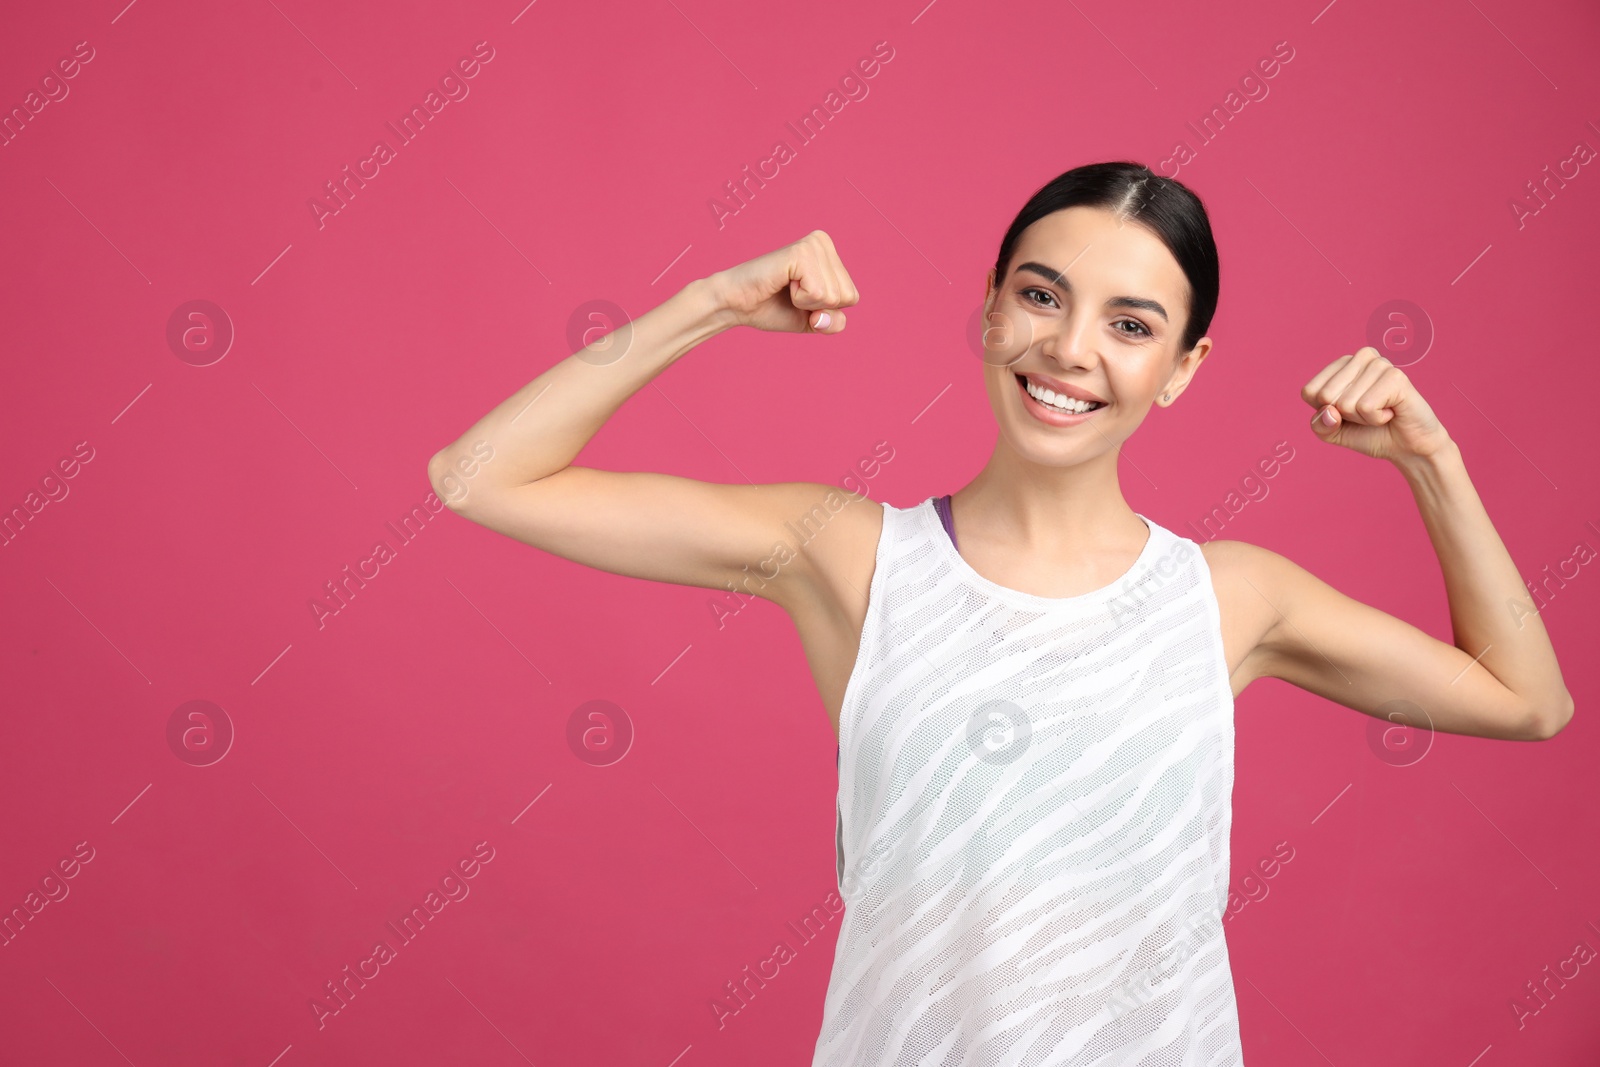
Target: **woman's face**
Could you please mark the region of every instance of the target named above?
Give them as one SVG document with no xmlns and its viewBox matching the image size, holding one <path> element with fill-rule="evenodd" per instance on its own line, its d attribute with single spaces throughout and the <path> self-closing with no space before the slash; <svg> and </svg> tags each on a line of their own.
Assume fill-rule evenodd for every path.
<svg viewBox="0 0 1600 1067">
<path fill-rule="evenodd" d="M 1117 449 L 1142 422 L 1152 404 L 1174 402 L 1212 345 L 1203 337 L 1190 352 L 1179 351 L 1188 318 L 1190 286 L 1178 263 L 1160 239 L 1142 225 L 1121 219 L 1106 210 L 1079 206 L 1055 212 L 1030 225 L 1017 242 L 1004 282 L 997 289 L 991 270 L 986 294 L 985 383 L 1001 431 L 1018 454 L 1044 465 L 1069 465 Z M 1043 393 L 1045 389 L 1102 403 L 1086 413 L 1075 400 L 1065 410 Z M 1031 383 L 1036 396 L 1030 396 L 1024 383 Z"/>
</svg>

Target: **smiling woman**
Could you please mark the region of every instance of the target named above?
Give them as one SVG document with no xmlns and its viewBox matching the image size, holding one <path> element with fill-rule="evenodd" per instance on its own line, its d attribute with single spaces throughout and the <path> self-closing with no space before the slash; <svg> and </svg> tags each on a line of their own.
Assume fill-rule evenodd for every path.
<svg viewBox="0 0 1600 1067">
<path fill-rule="evenodd" d="M 1192 542 L 1131 509 L 1119 489 L 1119 449 L 1151 412 L 1178 402 L 1209 353 L 1220 270 L 1206 211 L 1191 190 L 1132 161 L 1078 166 L 1040 188 L 1013 221 L 985 283 L 984 382 L 999 433 L 979 475 L 954 493 L 903 508 L 853 496 L 757 591 L 791 615 L 839 743 L 835 871 L 846 903 L 812 1062 L 817 1066 L 933 1062 L 1005 1065 L 1242 1064 L 1238 1018 L 1223 919 L 1229 896 L 1234 699 L 1256 677 L 1276 677 L 1380 720 L 1395 705 L 1423 707 L 1435 730 L 1519 741 L 1554 737 L 1574 710 L 1539 616 L 1513 619 L 1505 603 L 1528 595 L 1444 428 L 1404 374 L 1368 346 L 1325 364 L 1301 389 L 1319 439 L 1395 465 L 1412 489 L 1446 581 L 1454 645 L 1338 592 L 1280 555 L 1237 541 Z M 496 458 L 455 512 L 542 550 L 613 573 L 722 591 L 769 555 L 790 521 L 839 493 L 821 482 L 726 486 L 663 474 L 577 468 L 571 461 L 621 404 L 698 344 L 732 327 L 838 335 L 860 296 L 829 235 L 818 229 L 790 245 L 696 281 L 630 324 L 622 358 L 603 339 L 556 364 L 489 412 L 429 463 L 436 490 L 472 447 L 486 442 Z M 1118 991 L 1150 986 L 1159 975 L 1159 995 L 1131 999 Z"/>
</svg>

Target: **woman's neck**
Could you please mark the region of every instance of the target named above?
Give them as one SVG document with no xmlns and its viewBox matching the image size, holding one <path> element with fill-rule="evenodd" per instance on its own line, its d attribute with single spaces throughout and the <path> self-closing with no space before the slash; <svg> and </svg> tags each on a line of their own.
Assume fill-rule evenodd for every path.
<svg viewBox="0 0 1600 1067">
<path fill-rule="evenodd" d="M 1104 548 L 1113 550 L 1131 541 L 1143 542 L 1148 530 L 1122 495 L 1114 451 L 1065 468 L 1032 463 L 1013 453 L 1001 439 L 987 464 L 972 481 L 952 495 L 952 510 L 962 546 L 992 545 L 1030 554 L 1052 555 L 1073 548 Z"/>
</svg>

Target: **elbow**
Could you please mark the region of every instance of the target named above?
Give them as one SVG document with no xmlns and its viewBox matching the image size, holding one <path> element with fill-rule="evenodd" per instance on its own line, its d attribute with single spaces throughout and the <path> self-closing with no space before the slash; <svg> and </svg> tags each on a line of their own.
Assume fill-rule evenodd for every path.
<svg viewBox="0 0 1600 1067">
<path fill-rule="evenodd" d="M 454 511 L 460 511 L 465 499 L 464 486 L 456 472 L 456 462 L 447 449 L 439 452 L 430 458 L 427 469 L 428 480 L 434 492 L 444 504 Z"/>
<path fill-rule="evenodd" d="M 1570 722 L 1574 714 L 1575 706 L 1573 698 L 1568 692 L 1561 703 L 1552 709 L 1548 709 L 1534 714 L 1531 732 L 1533 740 L 1550 740 L 1560 733 Z"/>
</svg>

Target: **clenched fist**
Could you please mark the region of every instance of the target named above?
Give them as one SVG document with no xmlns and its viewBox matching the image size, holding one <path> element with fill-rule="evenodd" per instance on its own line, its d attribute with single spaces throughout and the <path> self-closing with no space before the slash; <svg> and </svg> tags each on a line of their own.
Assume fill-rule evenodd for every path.
<svg viewBox="0 0 1600 1067">
<path fill-rule="evenodd" d="M 707 279 L 720 309 L 736 323 L 767 331 L 837 333 L 845 327 L 845 316 L 840 309 L 855 305 L 860 297 L 829 236 L 820 229 L 787 246 L 712 275 Z"/>
<path fill-rule="evenodd" d="M 1331 362 L 1302 388 L 1302 398 L 1318 410 L 1310 424 L 1320 438 L 1370 456 L 1395 461 L 1432 455 L 1449 443 L 1449 436 L 1435 414 L 1402 370 L 1369 346 Z"/>
</svg>

